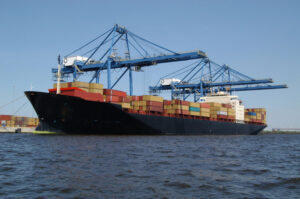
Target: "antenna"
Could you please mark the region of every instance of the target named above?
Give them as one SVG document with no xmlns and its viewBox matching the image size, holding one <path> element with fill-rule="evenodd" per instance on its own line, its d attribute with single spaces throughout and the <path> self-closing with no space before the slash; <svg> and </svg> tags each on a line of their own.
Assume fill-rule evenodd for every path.
<svg viewBox="0 0 300 199">
<path fill-rule="evenodd" d="M 58 64 L 57 79 L 57 94 L 60 94 L 61 92 L 60 84 L 61 78 L 61 68 L 60 63 L 61 59 L 60 58 L 60 53 L 58 56 Z"/>
</svg>

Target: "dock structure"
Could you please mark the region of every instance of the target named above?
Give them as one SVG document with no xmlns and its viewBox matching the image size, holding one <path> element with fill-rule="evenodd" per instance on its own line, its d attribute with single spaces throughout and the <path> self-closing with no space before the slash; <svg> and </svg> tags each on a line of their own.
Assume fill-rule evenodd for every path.
<svg viewBox="0 0 300 199">
<path fill-rule="evenodd" d="M 272 132 L 299 132 L 300 134 L 300 128 L 274 128 L 273 127 Z"/>
</svg>

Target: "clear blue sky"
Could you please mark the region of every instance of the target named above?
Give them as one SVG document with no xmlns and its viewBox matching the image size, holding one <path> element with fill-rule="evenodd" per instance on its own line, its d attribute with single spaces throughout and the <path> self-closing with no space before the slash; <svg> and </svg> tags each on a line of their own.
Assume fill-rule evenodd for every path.
<svg viewBox="0 0 300 199">
<path fill-rule="evenodd" d="M 56 66 L 58 53 L 65 54 L 107 30 L 117 23 L 125 26 L 133 32 L 170 49 L 177 51 L 184 51 L 200 49 L 206 52 L 211 59 L 220 64 L 226 64 L 243 73 L 255 78 L 273 78 L 277 84 L 288 83 L 289 89 L 246 92 L 237 93 L 247 107 L 266 107 L 268 112 L 268 123 L 270 128 L 277 127 L 295 127 L 300 128 L 300 69 L 299 65 L 300 45 L 300 1 L 253 0 L 249 1 L 244 0 L 192 1 L 167 0 L 163 1 L 146 1 L 141 0 L 131 1 L 82 1 L 48 1 L 28 0 L 24 1 L 2 0 L 0 10 L 0 70 L 1 88 L 0 106 L 1 106 L 22 95 L 24 90 L 29 90 L 32 84 L 34 90 L 45 91 L 52 86 L 52 79 L 51 68 Z M 143 94 L 147 88 L 148 84 L 152 84 L 173 68 L 161 65 L 146 69 L 140 77 L 135 79 L 136 94 Z M 12 114 L 26 101 L 25 97 L 16 103 L 0 109 L 0 114 Z M 29 103 L 17 113 L 21 115 L 35 115 Z M 122 82 L 117 89 L 128 89 Z"/>
</svg>

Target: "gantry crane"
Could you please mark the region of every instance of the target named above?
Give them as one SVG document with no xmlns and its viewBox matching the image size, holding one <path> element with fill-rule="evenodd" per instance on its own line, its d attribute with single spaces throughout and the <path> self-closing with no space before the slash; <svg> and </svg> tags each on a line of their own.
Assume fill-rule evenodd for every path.
<svg viewBox="0 0 300 199">
<path fill-rule="evenodd" d="M 133 95 L 133 89 L 132 70 L 138 70 L 143 67 L 164 63 L 182 61 L 197 59 L 202 59 L 207 57 L 205 53 L 199 50 L 181 53 L 170 50 L 147 40 L 131 32 L 124 27 L 116 24 L 115 26 L 101 35 L 65 56 L 62 64 L 63 66 L 60 72 L 62 78 L 69 76 L 71 73 L 73 76 L 73 81 L 76 81 L 79 75 L 85 72 L 93 71 L 94 74 L 90 82 L 96 81 L 96 83 L 99 83 L 99 75 L 101 71 L 106 70 L 107 72 L 107 88 L 112 89 L 127 72 L 129 72 L 129 81 L 130 95 Z M 122 68 L 126 70 L 122 73 L 112 85 L 111 80 L 111 69 Z M 123 48 L 125 56 L 121 57 L 117 56 L 115 51 L 115 47 L 118 42 L 123 40 L 124 42 Z M 95 43 L 97 44 L 82 55 L 84 56 L 79 56 L 71 57 L 76 53 L 90 47 Z M 150 54 L 148 48 L 154 49 L 159 52 L 159 55 Z M 53 68 L 52 72 L 56 77 L 58 73 L 58 68 Z M 105 38 L 100 42 L 98 42 L 100 38 Z M 108 43 L 108 48 L 104 46 Z M 94 57 L 98 57 L 97 61 Z M 82 57 L 87 55 L 89 57 Z"/>
<path fill-rule="evenodd" d="M 255 79 L 241 73 L 226 65 L 220 65 L 212 61 L 206 57 L 176 71 L 161 78 L 162 79 L 169 77 L 176 77 L 180 79 L 180 81 L 172 82 L 167 85 L 160 84 L 159 81 L 156 86 L 150 86 L 149 88 L 151 93 L 158 93 L 165 90 L 170 90 L 172 99 L 175 98 L 182 98 L 183 100 L 187 99 L 190 95 L 194 95 L 194 102 L 199 101 L 200 97 L 202 97 L 223 91 L 223 92 L 230 93 L 234 91 L 244 91 L 257 90 L 276 89 L 287 88 L 287 85 L 270 85 L 275 82 L 271 78 L 265 79 Z"/>
<path fill-rule="evenodd" d="M 210 93 L 221 91 L 226 91 L 228 92 L 237 91 L 286 88 L 286 85 L 269 85 L 274 81 L 271 79 L 265 79 L 257 80 L 243 74 L 233 69 L 226 65 L 219 65 L 210 60 L 204 52 L 200 50 L 196 50 L 188 52 L 176 52 L 156 44 L 137 35 L 122 26 L 116 24 L 110 29 L 94 39 L 85 44 L 79 48 L 66 55 L 63 60 L 58 62 L 63 66 L 58 74 L 58 68 L 53 68 L 52 72 L 56 78 L 58 75 L 63 79 L 72 75 L 75 82 L 80 75 L 86 72 L 94 72 L 93 76 L 89 82 L 95 81 L 99 84 L 99 76 L 101 71 L 107 71 L 107 88 L 112 89 L 128 71 L 129 75 L 129 85 L 130 95 L 133 95 L 133 84 L 132 71 L 138 71 L 143 67 L 164 63 L 193 60 L 197 60 L 194 63 L 170 74 L 174 76 L 178 75 L 183 75 L 180 81 L 172 83 L 168 85 L 158 85 L 150 87 L 150 93 L 157 93 L 164 90 L 170 90 L 172 98 L 177 97 L 185 99 L 193 94 L 194 96 L 194 101 L 198 101 L 201 96 L 205 96 Z M 112 69 L 123 69 L 122 73 L 112 84 L 111 75 Z M 124 57 L 117 55 L 116 48 L 124 53 Z M 79 56 L 74 56 L 76 52 Z"/>
</svg>

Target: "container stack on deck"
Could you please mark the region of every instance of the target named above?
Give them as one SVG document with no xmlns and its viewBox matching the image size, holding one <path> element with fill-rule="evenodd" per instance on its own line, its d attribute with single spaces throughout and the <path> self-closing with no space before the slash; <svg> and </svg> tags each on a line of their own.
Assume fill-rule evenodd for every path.
<svg viewBox="0 0 300 199">
<path fill-rule="evenodd" d="M 34 127 L 38 126 L 39 122 L 38 118 L 26 117 L 19 116 L 5 115 L 0 115 L 0 126 L 3 127 Z"/>
<path fill-rule="evenodd" d="M 127 96 L 126 92 L 110 89 L 103 89 L 103 85 L 99 84 L 82 82 L 61 83 L 61 94 L 79 97 L 86 100 L 104 102 L 117 104 L 121 105 L 122 109 L 128 112 L 142 114 L 149 114 L 173 117 L 186 117 L 196 119 L 204 119 L 225 121 L 232 122 L 236 121 L 236 119 L 241 122 L 236 116 L 237 113 L 241 115 L 243 110 L 238 110 L 230 104 L 225 104 L 214 102 L 208 102 L 202 103 L 185 101 L 176 99 L 174 100 L 165 100 L 159 96 L 146 95 L 140 96 Z M 247 123 L 255 123 L 266 124 L 266 110 L 261 108 L 262 109 L 245 109 L 244 113 L 245 117 L 244 121 Z M 54 84 L 54 88 L 49 90 L 50 93 L 56 93 L 56 84 Z"/>
<path fill-rule="evenodd" d="M 245 109 L 245 122 L 249 122 L 260 123 L 266 124 L 266 109 L 262 108 L 254 108 L 250 109 Z"/>
<path fill-rule="evenodd" d="M 179 115 L 190 115 L 189 104 L 189 102 L 187 101 L 177 100 L 173 100 L 167 103 L 169 105 L 165 105 L 164 108 L 164 109 L 168 110 L 167 112 L 168 114 Z"/>
</svg>

